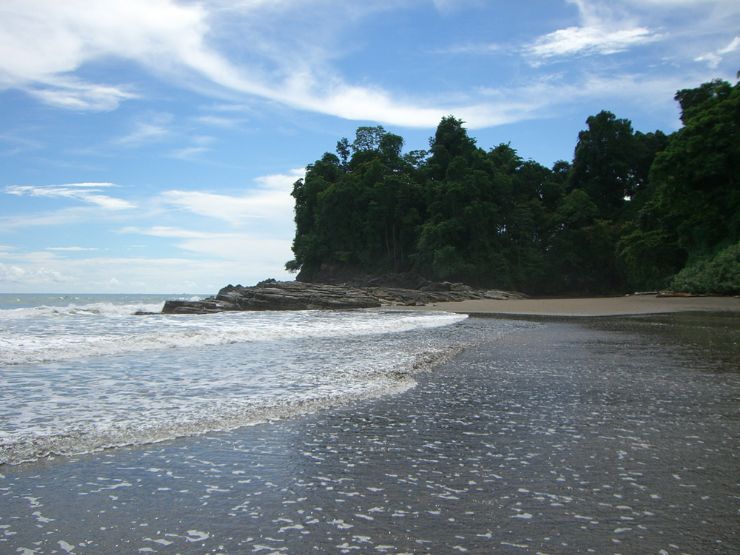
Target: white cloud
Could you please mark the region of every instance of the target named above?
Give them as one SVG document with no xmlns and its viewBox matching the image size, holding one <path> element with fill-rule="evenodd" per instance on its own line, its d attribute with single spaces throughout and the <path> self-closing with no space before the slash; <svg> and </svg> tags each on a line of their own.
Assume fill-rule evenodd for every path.
<svg viewBox="0 0 740 555">
<path fill-rule="evenodd" d="M 536 58 L 549 58 L 579 54 L 599 54 L 604 55 L 622 52 L 635 45 L 643 44 L 656 40 L 657 36 L 646 27 L 633 27 L 621 29 L 609 30 L 598 26 L 586 27 L 581 26 L 560 29 L 541 37 L 527 47 L 527 53 Z"/>
<path fill-rule="evenodd" d="M 195 117 L 196 122 L 204 125 L 225 128 L 233 128 L 238 126 L 246 120 L 239 118 L 229 118 L 221 116 L 207 115 Z"/>
<path fill-rule="evenodd" d="M 12 195 L 53 198 L 67 198 L 85 202 L 107 210 L 121 210 L 135 208 L 134 204 L 125 200 L 100 193 L 104 190 L 116 186 L 111 183 L 82 182 L 59 185 L 42 186 L 24 185 L 13 185 L 5 188 L 5 192 Z"/>
<path fill-rule="evenodd" d="M 169 154 L 169 156 L 177 159 L 187 161 L 195 159 L 200 155 L 212 149 L 202 146 L 192 146 L 173 150 Z"/>
<path fill-rule="evenodd" d="M 293 200 L 288 193 L 279 194 L 266 190 L 249 191 L 242 195 L 236 196 L 197 191 L 170 190 L 162 193 L 162 200 L 167 204 L 181 208 L 195 214 L 225 221 L 233 225 L 246 225 L 249 220 L 258 219 L 270 220 L 274 217 L 284 217 L 292 212 Z"/>
<path fill-rule="evenodd" d="M 54 257 L 42 257 L 33 252 L 20 257 L 11 264 L 0 263 L 0 290 L 8 292 L 35 292 L 39 291 L 64 292 L 109 292 L 212 293 L 230 281 L 249 279 L 252 274 L 251 269 L 234 265 L 234 260 L 210 260 L 202 258 L 195 259 L 183 256 L 150 258 L 142 257 L 102 257 L 96 256 L 84 258 Z M 263 266 L 257 265 L 257 271 L 266 270 Z M 263 278 L 254 276 L 255 281 Z"/>
<path fill-rule="evenodd" d="M 213 292 L 228 283 L 255 283 L 268 277 L 283 279 L 293 279 L 284 268 L 285 262 L 292 258 L 291 237 L 268 237 L 248 232 L 240 233 L 214 233 L 167 227 L 154 226 L 150 228 L 127 228 L 120 230 L 127 233 L 175 239 L 173 247 L 194 258 L 181 259 L 179 263 L 160 267 L 158 261 L 146 262 L 134 259 L 124 269 L 121 259 L 115 266 L 120 266 L 115 275 L 126 275 L 141 280 L 148 287 L 156 286 L 160 291 L 186 290 L 200 292 Z M 100 268 L 110 264 L 104 260 L 99 264 L 89 265 L 97 274 Z M 168 285 L 176 282 L 196 284 L 189 287 Z"/>
<path fill-rule="evenodd" d="M 132 62 L 167 81 L 235 103 L 257 97 L 295 108 L 358 121 L 366 120 L 408 127 L 434 127 L 446 114 L 462 115 L 473 129 L 530 118 L 535 108 L 515 99 L 500 105 L 491 105 L 488 99 L 469 92 L 464 101 L 450 102 L 431 92 L 426 98 L 364 83 L 349 83 L 332 65 L 342 50 L 330 42 L 369 13 L 400 8 L 403 3 L 387 0 L 364 2 L 331 3 L 318 0 L 227 0 L 183 4 L 170 0 L 110 0 L 91 3 L 85 0 L 5 0 L 0 25 L 0 88 L 21 88 L 44 102 L 67 108 L 105 110 L 142 93 L 126 83 L 93 83 L 82 80 L 78 72 L 91 63 L 111 58 Z M 578 10 L 575 24 L 556 29 L 527 43 L 521 50 L 533 65 L 577 55 L 608 55 L 652 42 L 671 39 L 673 29 L 666 30 L 657 14 L 669 14 L 671 9 L 711 10 L 713 26 L 725 14 L 737 15 L 737 2 L 726 0 L 651 0 L 646 9 L 638 1 L 569 0 Z M 133 146 L 165 138 L 169 134 L 166 122 L 142 122 L 118 143 Z M 170 156 L 188 161 L 206 153 L 206 145 L 191 144 L 170 151 Z M 486 41 L 457 46 L 458 53 L 483 53 L 499 47 Z M 443 11 L 481 3 L 474 0 L 429 0 Z M 225 127 L 233 125 L 234 119 L 206 115 L 196 118 L 201 124 Z M 229 43 L 229 33 L 238 27 L 242 41 Z M 687 59 L 693 59 L 706 50 L 694 50 Z M 310 41 L 301 33 L 310 28 Z M 710 54 L 704 61 L 713 64 L 715 59 Z M 229 56 L 219 49 L 228 44 Z M 737 19 L 725 18 L 733 26 Z"/>
<path fill-rule="evenodd" d="M 204 10 L 196 5 L 182 6 L 167 0 L 132 0 L 89 2 L 82 0 L 5 0 L 3 4 L 3 16 L 0 20 L 0 88 L 16 87 L 24 89 L 41 100 L 60 107 L 99 110 L 115 108 L 120 101 L 135 97 L 127 84 L 96 84 L 69 76 L 87 63 L 109 57 L 117 57 L 137 61 L 146 65 L 165 63 L 175 54 L 180 58 L 202 38 L 207 29 Z"/>
<path fill-rule="evenodd" d="M 97 219 L 106 218 L 104 219 L 109 220 L 117 214 L 123 214 L 123 212 L 102 211 L 93 206 L 77 206 L 44 212 L 26 213 L 10 216 L 0 216 L 0 230 L 9 231 L 33 227 L 46 227 L 70 225 L 82 222 L 89 223 Z"/>
<path fill-rule="evenodd" d="M 255 189 L 249 189 L 238 195 L 230 195 L 200 191 L 168 190 L 161 195 L 161 199 L 165 204 L 177 207 L 198 215 L 224 221 L 234 226 L 240 226 L 260 224 L 269 226 L 274 229 L 280 229 L 282 235 L 292 235 L 292 220 L 294 200 L 290 195 L 293 183 L 305 174 L 305 169 L 295 169 L 285 174 L 278 174 L 259 177 L 254 180 L 261 186 Z"/>
<path fill-rule="evenodd" d="M 170 151 L 169 155 L 170 157 L 186 161 L 197 159 L 202 154 L 211 150 L 210 145 L 216 140 L 212 137 L 208 136 L 195 136 L 190 139 L 192 145 Z"/>
<path fill-rule="evenodd" d="M 347 82 L 329 65 L 337 50 L 319 41 L 307 42 L 284 35 L 277 39 L 259 28 L 260 17 L 274 16 L 278 12 L 294 15 L 299 1 L 267 2 L 261 1 L 182 4 L 169 0 L 113 0 L 90 3 L 85 0 L 8 0 L 3 7 L 4 17 L 0 19 L 0 88 L 14 87 L 24 89 L 47 103 L 79 109 L 109 109 L 133 95 L 129 84 L 90 84 L 71 76 L 88 63 L 106 58 L 117 58 L 135 62 L 170 82 L 191 85 L 201 91 L 211 90 L 217 95 L 227 92 L 233 97 L 255 96 L 295 108 L 353 120 L 366 120 L 411 127 L 434 127 L 447 113 L 464 114 L 471 124 L 477 127 L 511 121 L 511 112 L 502 115 L 498 108 L 481 106 L 480 98 L 460 105 L 429 98 L 418 98 L 370 85 L 358 85 Z M 219 37 L 219 27 L 237 19 L 253 37 L 240 42 L 240 47 L 249 49 L 239 59 L 255 61 L 250 65 L 234 63 L 214 48 L 211 39 Z M 358 7 L 356 3 L 328 4 L 311 2 L 322 10 L 332 10 L 331 22 L 354 21 L 365 14 L 399 7 L 393 2 L 377 1 Z M 157 121 L 141 125 L 119 143 L 133 145 L 164 137 L 166 127 Z M 172 152 L 172 156 L 188 159 L 203 153 L 203 145 L 191 145 Z M 460 3 L 440 0 L 437 7 L 448 9 Z M 618 35 L 613 34 L 611 49 L 616 47 Z M 315 31 L 311 37 L 323 36 Z"/>
<path fill-rule="evenodd" d="M 97 251 L 100 249 L 90 247 L 72 246 L 68 246 L 66 247 L 47 247 L 46 251 L 59 252 L 90 252 Z"/>
<path fill-rule="evenodd" d="M 146 228 L 132 226 L 128 226 L 120 229 L 121 233 L 139 234 L 156 237 L 186 239 L 196 239 L 219 238 L 224 237 L 225 234 L 187 230 L 168 226 L 154 226 Z"/>
<path fill-rule="evenodd" d="M 735 36 L 727 45 L 715 51 L 705 53 L 695 58 L 695 61 L 700 62 L 706 62 L 710 68 L 715 69 L 719 66 L 723 59 L 726 55 L 740 50 L 740 36 Z"/>
<path fill-rule="evenodd" d="M 275 174 L 263 176 L 255 178 L 255 182 L 267 188 L 276 189 L 282 192 L 291 191 L 293 185 L 297 180 L 305 177 L 306 169 L 304 168 L 294 168 L 283 174 Z"/>
<path fill-rule="evenodd" d="M 140 240 L 138 252 L 175 252 L 158 258 L 101 256 L 84 246 L 52 246 L 40 252 L 26 253 L 1 249 L 4 265 L 0 274 L 0 288 L 9 291 L 171 291 L 212 292 L 230 282 L 253 283 L 267 277 L 291 280 L 291 275 L 284 270 L 284 263 L 292 257 L 291 244 L 293 236 L 293 200 L 290 194 L 293 182 L 304 175 L 305 169 L 299 168 L 279 174 L 262 176 L 256 179 L 253 188 L 236 194 L 213 193 L 201 191 L 171 191 L 146 202 L 156 213 L 157 222 L 152 226 L 152 213 L 127 212 L 127 218 L 136 217 L 142 225 L 133 225 L 114 213 L 108 213 L 108 223 L 120 222 L 119 233 L 161 239 L 152 245 Z M 86 199 L 89 194 L 99 195 L 114 186 L 109 183 L 77 183 L 47 187 L 16 186 L 6 191 L 15 194 Z M 90 219 L 92 207 L 80 207 L 73 212 L 69 209 L 44 215 L 26 215 L 11 221 L 0 220 L 0 228 L 9 229 L 31 225 L 64 225 Z M 212 221 L 204 225 L 194 216 L 204 216 Z M 218 229 L 213 220 L 223 222 L 225 229 Z M 102 217 L 97 209 L 97 219 Z"/>
<path fill-rule="evenodd" d="M 139 97 L 124 86 L 105 85 L 60 78 L 53 78 L 39 84 L 30 86 L 26 89 L 28 93 L 45 103 L 54 106 L 67 109 L 86 111 L 109 111 L 117 108 L 121 101 Z"/>
<path fill-rule="evenodd" d="M 290 258 L 290 239 L 284 237 L 270 238 L 246 232 L 226 233 L 207 232 L 162 226 L 154 226 L 149 228 L 131 227 L 122 228 L 120 232 L 154 237 L 180 239 L 177 244 L 178 248 L 211 258 L 221 258 L 240 262 L 249 261 L 263 263 L 267 260 L 279 260 L 279 268 Z"/>
<path fill-rule="evenodd" d="M 567 0 L 578 8 L 580 25 L 558 29 L 540 37 L 525 47 L 524 51 L 534 64 L 538 64 L 548 59 L 568 56 L 593 54 L 606 55 L 622 52 L 634 46 L 645 44 L 661 38 L 656 32 L 644 26 L 637 24 L 630 17 L 614 11 L 613 4 L 607 5 L 587 0 Z"/>
<path fill-rule="evenodd" d="M 722 55 L 737 51 L 740 47 L 740 36 L 735 36 L 732 41 L 722 48 L 718 50 L 718 53 Z"/>
<path fill-rule="evenodd" d="M 70 282 L 69 278 L 61 272 L 57 270 L 44 267 L 23 267 L 23 266 L 0 263 L 0 286 L 4 283 L 31 285 L 36 286 L 40 284 L 56 284 Z"/>
<path fill-rule="evenodd" d="M 18 133 L 5 132 L 7 133 L 0 133 L 0 143 L 8 144 L 10 148 L 0 151 L 0 155 L 5 156 L 14 156 L 26 152 L 41 149 L 44 145 L 39 140 L 25 138 Z"/>
<path fill-rule="evenodd" d="M 444 54 L 455 55 L 459 54 L 464 55 L 468 54 L 473 55 L 487 55 L 501 52 L 507 50 L 507 47 L 497 43 L 465 43 L 453 45 L 445 48 L 436 49 L 431 52 L 434 54 Z"/>
<path fill-rule="evenodd" d="M 648 77 L 638 73 L 605 76 L 588 73 L 578 79 L 559 77 L 548 77 L 533 81 L 524 86 L 516 88 L 488 88 L 480 89 L 481 94 L 490 98 L 493 105 L 507 105 L 510 98 L 517 98 L 520 104 L 508 104 L 512 119 L 518 121 L 529 118 L 542 118 L 559 113 L 561 107 L 570 104 L 593 100 L 612 101 L 616 99 L 629 100 L 636 98 L 641 98 L 641 110 L 651 110 L 654 116 L 661 111 L 665 113 L 665 127 L 679 126 L 678 113 L 674 106 L 666 105 L 665 99 L 673 96 L 676 91 L 693 83 L 697 85 L 710 79 L 712 75 L 699 73 L 664 76 L 657 75 Z"/>
<path fill-rule="evenodd" d="M 148 116 L 147 120 L 141 120 L 134 123 L 133 127 L 129 133 L 114 140 L 113 142 L 122 146 L 131 147 L 136 147 L 161 140 L 170 134 L 169 125 L 173 118 L 171 114 L 156 114 Z"/>
</svg>

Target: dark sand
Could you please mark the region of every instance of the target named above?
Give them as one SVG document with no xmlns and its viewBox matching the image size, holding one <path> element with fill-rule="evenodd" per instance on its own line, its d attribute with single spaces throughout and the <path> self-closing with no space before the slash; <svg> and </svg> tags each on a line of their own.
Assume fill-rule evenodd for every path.
<svg viewBox="0 0 740 555">
<path fill-rule="evenodd" d="M 527 299 L 495 300 L 489 299 L 436 303 L 423 307 L 414 307 L 414 310 L 440 310 L 468 314 L 538 315 L 547 316 L 617 316 L 685 312 L 731 312 L 740 313 L 740 297 L 658 297 L 654 295 L 629 295 L 616 297 Z"/>
<path fill-rule="evenodd" d="M 281 553 L 738 553 L 740 549 L 740 463 L 738 315 L 679 315 L 570 321 L 522 322 L 520 332 L 469 349 L 432 372 L 418 376 L 419 386 L 400 395 L 367 401 L 305 417 L 155 445 L 0 469 L 0 553 Z M 497 320 L 477 318 L 462 324 L 484 332 Z"/>
</svg>

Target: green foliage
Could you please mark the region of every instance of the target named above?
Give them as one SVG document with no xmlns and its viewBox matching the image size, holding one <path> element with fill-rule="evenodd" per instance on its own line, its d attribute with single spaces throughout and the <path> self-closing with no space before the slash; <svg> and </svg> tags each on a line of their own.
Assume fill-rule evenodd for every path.
<svg viewBox="0 0 740 555">
<path fill-rule="evenodd" d="M 670 286 L 671 290 L 700 294 L 720 294 L 727 295 L 740 293 L 740 241 L 718 252 L 715 256 L 697 261 L 683 269 L 672 279 Z"/>
<path fill-rule="evenodd" d="M 676 98 L 681 104 L 684 127 L 672 136 L 666 149 L 657 156 L 651 169 L 650 178 L 655 191 L 655 202 L 665 226 L 675 231 L 678 243 L 692 258 L 712 254 L 721 243 L 738 241 L 740 235 L 740 85 L 731 86 L 726 82 L 714 81 L 695 89 L 678 91 Z"/>
<path fill-rule="evenodd" d="M 676 93 L 685 127 L 668 137 L 663 132 L 634 132 L 630 122 L 605 111 L 586 119 L 587 128 L 579 134 L 573 162 L 557 161 L 551 169 L 523 158 L 507 143 L 485 151 L 469 136 L 462 121 L 450 116 L 443 118 L 430 141 L 429 151 L 403 152 L 403 138 L 380 127 L 358 127 L 354 140 L 340 139 L 335 154 L 328 153 L 307 168 L 306 177 L 294 185 L 296 235 L 292 246 L 295 257 L 285 267 L 307 280 L 337 273 L 343 275 L 414 271 L 431 279 L 463 281 L 472 285 L 516 289 L 534 293 L 601 293 L 665 287 L 688 260 L 698 261 L 678 275 L 672 283 L 714 292 L 732 291 L 737 279 L 737 258 L 718 249 L 740 240 L 740 133 L 740 91 L 727 83 L 716 81 Z"/>
<path fill-rule="evenodd" d="M 631 224 L 625 229 L 617 245 L 618 254 L 628 277 L 628 285 L 635 290 L 653 290 L 665 288 L 671 276 L 683 266 L 686 256 L 669 233 L 662 229 L 643 230 Z"/>
<path fill-rule="evenodd" d="M 614 114 L 604 111 L 587 119 L 588 129 L 579 133 L 569 184 L 571 189 L 581 189 L 587 192 L 596 205 L 602 218 L 614 218 L 625 203 L 625 198 L 632 195 L 638 186 L 636 182 L 636 139 L 629 120 L 616 118 Z"/>
</svg>

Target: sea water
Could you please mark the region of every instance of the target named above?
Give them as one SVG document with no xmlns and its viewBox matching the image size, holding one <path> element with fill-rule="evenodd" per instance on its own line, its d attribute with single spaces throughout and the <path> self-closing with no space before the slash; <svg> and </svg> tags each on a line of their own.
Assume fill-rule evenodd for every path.
<svg viewBox="0 0 740 555">
<path fill-rule="evenodd" d="M 466 316 L 437 312 L 409 312 L 388 310 L 240 312 L 200 315 L 158 315 L 166 297 L 147 295 L 0 295 L 0 463 L 15 464 L 53 455 L 72 455 L 118 446 L 149 443 L 288 417 L 373 396 L 404 391 L 414 385 L 413 374 L 456 350 L 463 338 L 454 332 Z"/>
</svg>

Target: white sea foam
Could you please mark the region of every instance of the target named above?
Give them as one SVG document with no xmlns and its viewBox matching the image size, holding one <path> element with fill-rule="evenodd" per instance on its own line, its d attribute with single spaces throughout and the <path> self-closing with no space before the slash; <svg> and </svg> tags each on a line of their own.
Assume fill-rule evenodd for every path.
<svg viewBox="0 0 740 555">
<path fill-rule="evenodd" d="M 110 302 L 96 302 L 98 303 L 80 304 L 72 303 L 61 306 L 50 306 L 44 305 L 32 307 L 13 308 L 0 310 L 0 320 L 17 320 L 43 318 L 55 318 L 75 316 L 101 316 L 116 317 L 133 315 L 137 312 L 161 312 L 164 302 L 150 303 L 143 302 L 122 304 Z"/>
<path fill-rule="evenodd" d="M 233 428 L 267 420 L 288 417 L 363 398 L 402 391 L 415 385 L 411 375 L 452 353 L 458 341 L 448 336 L 464 316 L 441 313 L 416 313 L 383 311 L 230 313 L 189 316 L 134 316 L 130 309 L 141 310 L 141 304 L 89 303 L 75 306 L 24 308 L 25 316 L 0 319 L 0 362 L 4 384 L 0 391 L 0 463 L 17 463 L 56 453 L 68 455 L 117 446 L 155 442 L 171 438 Z"/>
<path fill-rule="evenodd" d="M 0 319 L 0 365 L 37 364 L 163 349 L 211 346 L 257 341 L 318 337 L 333 337 L 363 335 L 378 333 L 394 333 L 448 325 L 464 319 L 464 316 L 444 313 L 430 313 L 423 315 L 412 313 L 398 313 L 392 317 L 376 312 L 356 312 L 334 313 L 319 311 L 279 313 L 266 312 L 254 313 L 227 313 L 189 317 L 165 315 L 139 316 L 133 314 L 138 310 L 146 310 L 139 305 L 106 305 L 98 303 L 93 305 L 58 307 L 44 307 L 3 311 L 12 313 L 23 312 L 23 316 Z M 38 310 L 31 318 L 28 313 Z M 149 308 L 159 309 L 160 305 Z"/>
</svg>

